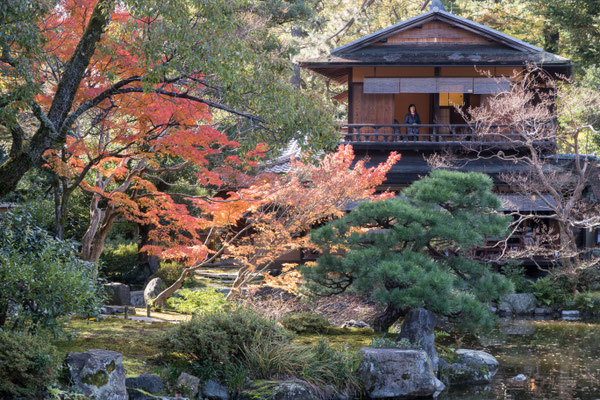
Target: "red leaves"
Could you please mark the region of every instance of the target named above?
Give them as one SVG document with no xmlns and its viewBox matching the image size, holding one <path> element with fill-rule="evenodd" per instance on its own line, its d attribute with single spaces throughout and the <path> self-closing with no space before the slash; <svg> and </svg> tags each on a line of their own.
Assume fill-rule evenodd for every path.
<svg viewBox="0 0 600 400">
<path fill-rule="evenodd" d="M 244 154 L 240 149 L 240 145 L 212 127 L 212 116 L 207 105 L 192 98 L 201 98 L 203 73 L 196 72 L 181 80 L 168 76 L 168 71 L 159 77 L 146 69 L 162 60 L 147 60 L 136 48 L 151 20 L 134 20 L 127 11 L 117 6 L 107 30 L 101 40 L 75 97 L 72 111 L 84 106 L 119 82 L 128 82 L 90 109 L 74 125 L 64 149 L 46 153 L 47 164 L 61 175 L 71 179 L 83 178 L 80 187 L 105 200 L 106 207 L 117 211 L 130 221 L 150 227 L 150 244 L 143 249 L 161 257 L 184 261 L 189 265 L 202 261 L 212 252 L 204 244 L 207 231 L 217 232 L 217 239 L 227 243 L 231 254 L 249 265 L 257 265 L 303 243 L 302 235 L 315 223 L 339 214 L 346 202 L 373 198 L 375 187 L 383 182 L 386 173 L 399 156 L 393 155 L 383 166 L 367 169 L 361 161 L 353 167 L 354 157 L 351 146 L 343 146 L 315 166 L 306 160 L 293 161 L 292 172 L 286 176 L 263 174 L 254 177 L 251 173 L 267 155 L 268 146 L 263 142 Z M 62 0 L 44 23 L 47 59 L 68 61 L 78 43 L 97 0 Z M 49 64 L 40 66 L 41 81 L 46 82 L 45 93 L 38 97 L 44 107 L 50 107 L 57 80 Z M 228 242 L 241 228 L 242 222 L 253 226 L 253 241 Z M 141 78 L 148 75 L 153 77 L 149 82 Z"/>
<path fill-rule="evenodd" d="M 248 206 L 245 223 L 252 225 L 253 234 L 234 243 L 228 243 L 228 255 L 253 272 L 260 272 L 285 253 L 305 247 L 309 247 L 307 233 L 313 226 L 331 218 L 342 215 L 345 206 L 358 201 L 374 199 L 376 187 L 382 184 L 388 171 L 401 157 L 393 152 L 385 163 L 373 168 L 365 168 L 364 161 L 357 161 L 353 167 L 354 155 L 351 146 L 340 146 L 335 153 L 327 155 L 316 165 L 305 159 L 292 161 L 292 170 L 286 175 L 266 174 L 258 177 L 253 185 L 248 188 L 239 191 L 240 198 L 245 199 Z"/>
</svg>

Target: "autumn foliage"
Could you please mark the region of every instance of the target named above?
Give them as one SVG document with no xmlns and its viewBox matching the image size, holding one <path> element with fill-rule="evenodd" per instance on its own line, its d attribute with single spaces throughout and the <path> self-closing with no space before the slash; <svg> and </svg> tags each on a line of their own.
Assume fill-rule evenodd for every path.
<svg viewBox="0 0 600 400">
<path fill-rule="evenodd" d="M 387 161 L 375 167 L 367 168 L 363 159 L 355 162 L 352 146 L 340 146 L 336 152 L 325 156 L 319 163 L 315 164 L 304 158 L 292 161 L 290 171 L 284 175 L 265 172 L 257 175 L 251 184 L 222 198 L 194 199 L 194 203 L 212 223 L 205 239 L 205 244 L 215 240 L 219 245 L 212 249 L 203 249 L 210 255 L 198 263 L 198 258 L 189 259 L 180 279 L 158 296 L 156 302 L 161 303 L 181 286 L 185 280 L 197 270 L 218 257 L 233 260 L 240 268 L 231 292 L 233 296 L 257 274 L 263 274 L 276 259 L 291 251 L 310 247 L 307 234 L 311 228 L 328 220 L 343 215 L 345 207 L 360 201 L 379 199 L 392 196 L 390 192 L 375 194 L 376 188 L 385 181 L 385 175 L 400 158 L 399 154 L 392 152 Z M 294 278 L 276 284 L 294 285 Z M 163 257 L 171 256 L 171 250 L 161 252 Z"/>
<path fill-rule="evenodd" d="M 39 152 L 37 162 L 53 172 L 57 234 L 59 238 L 71 194 L 78 189 L 91 194 L 89 227 L 82 239 L 81 257 L 96 262 L 103 252 L 105 239 L 117 220 L 124 218 L 146 232 L 139 251 L 187 265 L 180 280 L 162 295 L 161 299 L 201 266 L 220 258 L 233 258 L 242 269 L 233 291 L 244 285 L 250 277 L 264 270 L 281 254 L 306 246 L 306 233 L 314 225 L 341 215 L 344 205 L 375 197 L 375 188 L 384 182 L 386 173 L 399 156 L 393 153 L 387 163 L 368 169 L 363 161 L 355 162 L 351 147 L 343 147 L 314 164 L 307 157 L 292 162 L 290 174 L 283 175 L 261 172 L 260 163 L 269 151 L 277 150 L 277 142 L 268 148 L 255 132 L 265 132 L 285 142 L 294 138 L 309 144 L 329 145 L 336 140 L 325 107 L 286 84 L 288 76 L 273 75 L 287 65 L 269 40 L 269 24 L 258 8 L 249 9 L 247 2 L 201 1 L 186 3 L 177 11 L 158 1 L 124 3 L 107 0 L 63 0 L 49 3 L 28 28 L 40 36 L 41 51 L 17 60 L 18 46 L 2 49 L 0 68 L 41 83 L 26 93 L 30 99 L 11 103 L 15 116 L 32 109 L 28 115 L 34 134 L 30 141 Z M 32 166 L 33 155 L 21 142 L 30 136 L 15 118 L 11 133 L 14 139 L 9 160 L 1 166 L 4 172 L 14 168 L 15 178 L 6 184 L 15 186 L 21 174 Z M 23 79 L 4 82 L 6 92 L 17 92 Z M 0 114 L 0 124 L 4 123 L 9 114 Z M 202 12 L 211 18 L 198 19 Z"/>
<path fill-rule="evenodd" d="M 228 246 L 228 256 L 234 258 L 242 267 L 233 288 L 234 291 L 245 284 L 255 274 L 266 270 L 277 258 L 290 251 L 311 248 L 307 233 L 311 228 L 324 223 L 328 220 L 342 216 L 345 210 L 361 201 L 387 198 L 393 196 L 392 192 L 375 193 L 376 188 L 384 182 L 386 174 L 400 158 L 399 154 L 392 152 L 386 162 L 370 169 L 365 166 L 366 159 L 355 162 L 352 146 L 346 145 L 338 148 L 337 152 L 324 157 L 319 164 L 312 164 L 305 159 L 293 160 L 289 174 L 278 176 L 264 176 L 261 182 L 242 192 L 242 196 L 252 197 L 262 201 L 253 202 L 250 215 L 246 220 L 246 224 L 251 224 L 253 233 L 234 244 Z M 293 284 L 293 280 L 286 280 L 288 284 Z"/>
<path fill-rule="evenodd" d="M 149 244 L 145 250 L 165 258 L 181 259 L 193 265 L 207 256 L 200 233 L 218 223 L 218 218 L 193 217 L 182 201 L 189 199 L 195 206 L 197 201 L 190 194 L 203 192 L 202 198 L 209 197 L 224 185 L 245 180 L 242 176 L 264 153 L 266 147 L 260 143 L 257 149 L 246 154 L 240 154 L 240 144 L 212 127 L 213 119 L 209 104 L 201 99 L 203 91 L 203 75 L 199 72 L 173 78 L 158 76 L 149 80 L 148 73 L 164 65 L 164 74 L 168 72 L 168 59 L 150 59 L 139 51 L 140 36 L 152 28 L 153 20 L 133 18 L 128 11 L 117 6 L 111 16 L 111 21 L 90 60 L 90 66 L 74 98 L 72 108 L 78 113 L 85 114 L 85 118 L 71 129 L 62 148 L 48 150 L 44 156 L 47 163 L 61 178 L 63 195 L 79 187 L 93 194 L 90 225 L 82 241 L 82 258 L 96 261 L 102 252 L 105 238 L 117 217 L 122 216 L 137 224 L 150 227 Z M 68 0 L 45 20 L 42 29 L 46 36 L 46 51 L 60 63 L 67 63 L 72 56 L 89 21 L 96 1 Z M 59 82 L 53 79 L 52 69 L 41 69 L 40 74 L 48 87 L 35 98 L 43 108 L 51 108 Z M 168 193 L 173 186 L 164 175 L 191 169 L 192 178 L 186 182 L 195 189 L 184 193 Z M 202 207 L 210 208 L 208 201 L 198 201 Z M 63 203 L 69 199 L 63 196 Z"/>
</svg>

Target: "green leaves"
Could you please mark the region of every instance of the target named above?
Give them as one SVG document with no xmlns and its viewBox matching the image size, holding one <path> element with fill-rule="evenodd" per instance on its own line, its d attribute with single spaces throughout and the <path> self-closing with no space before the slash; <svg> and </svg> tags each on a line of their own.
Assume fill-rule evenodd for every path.
<svg viewBox="0 0 600 400">
<path fill-rule="evenodd" d="M 149 71 L 146 80 L 149 84 L 168 76 L 201 74 L 202 85 L 197 89 L 203 98 L 258 118 L 252 121 L 213 109 L 218 129 L 236 137 L 243 147 L 252 147 L 259 142 L 268 142 L 274 150 L 280 149 L 292 139 L 298 139 L 303 148 L 333 148 L 339 139 L 331 107 L 313 94 L 302 91 L 290 83 L 293 71 L 291 57 L 295 50 L 280 39 L 278 30 L 282 24 L 308 17 L 311 13 L 308 3 L 303 1 L 194 0 L 182 1 L 137 0 L 129 2 L 132 14 L 139 21 L 153 21 L 144 26 L 145 34 L 137 46 Z"/>
<path fill-rule="evenodd" d="M 11 329 L 18 331 L 33 331 L 39 329 L 52 329 L 56 334 L 60 332 L 59 317 L 74 313 L 85 315 L 96 315 L 103 300 L 101 289 L 97 284 L 95 266 L 76 257 L 74 243 L 56 240 L 45 231 L 35 226 L 30 215 L 20 210 L 0 216 L 0 322 L 0 326 L 10 323 Z"/>
<path fill-rule="evenodd" d="M 302 270 L 309 289 L 319 294 L 335 294 L 350 288 L 365 293 L 370 293 L 373 299 L 401 310 L 422 307 L 437 313 L 460 318 L 464 325 L 479 324 L 488 325 L 492 320 L 485 304 L 513 290 L 512 284 L 502 276 L 491 271 L 489 266 L 469 258 L 469 250 L 485 245 L 486 236 L 499 237 L 507 233 L 508 219 L 494 210 L 501 205 L 498 199 L 491 191 L 493 182 L 483 174 L 435 170 L 429 176 L 418 181 L 402 192 L 403 197 L 382 201 L 361 203 L 353 212 L 313 233 L 312 239 L 320 248 L 324 255 L 320 257 L 316 266 L 304 266 Z"/>
</svg>

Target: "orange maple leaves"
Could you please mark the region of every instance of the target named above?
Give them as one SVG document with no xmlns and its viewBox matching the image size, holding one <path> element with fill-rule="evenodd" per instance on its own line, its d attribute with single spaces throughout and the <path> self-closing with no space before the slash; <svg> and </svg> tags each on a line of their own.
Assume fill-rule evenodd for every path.
<svg viewBox="0 0 600 400">
<path fill-rule="evenodd" d="M 385 164 L 369 169 L 362 160 L 355 163 L 351 146 L 342 146 L 315 165 L 305 159 L 292 161 L 292 171 L 285 176 L 252 173 L 266 153 L 268 145 L 261 143 L 249 152 L 241 152 L 239 143 L 213 128 L 210 108 L 201 100 L 203 75 L 199 71 L 183 78 L 168 78 L 168 67 L 161 77 L 143 78 L 151 66 L 166 64 L 168 60 L 146 60 L 133 46 L 152 21 L 135 19 L 124 9 L 117 7 L 93 57 L 74 99 L 73 111 L 94 103 L 71 129 L 64 148 L 45 152 L 47 163 L 56 173 L 94 195 L 97 226 L 107 228 L 117 214 L 135 223 L 150 227 L 149 242 L 142 250 L 166 258 L 182 261 L 191 266 L 203 261 L 214 251 L 209 248 L 209 236 L 226 245 L 230 255 L 250 269 L 267 264 L 283 252 L 298 248 L 305 244 L 302 234 L 322 220 L 340 215 L 348 202 L 374 198 L 376 187 L 384 181 L 385 175 L 400 156 L 393 153 Z M 66 63 L 75 50 L 97 0 L 63 0 L 43 24 L 47 39 L 46 50 L 49 62 L 39 69 L 47 86 L 38 99 L 43 106 L 49 107 L 57 84 L 52 71 L 52 62 Z M 250 227 L 242 237 L 238 235 L 244 226 Z M 93 233 L 85 236 L 91 241 L 95 240 Z M 178 179 L 185 172 L 186 180 Z"/>
</svg>

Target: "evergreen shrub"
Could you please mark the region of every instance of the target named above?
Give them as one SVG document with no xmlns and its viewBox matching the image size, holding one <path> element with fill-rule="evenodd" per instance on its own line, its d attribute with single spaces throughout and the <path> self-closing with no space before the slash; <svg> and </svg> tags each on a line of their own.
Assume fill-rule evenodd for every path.
<svg viewBox="0 0 600 400">
<path fill-rule="evenodd" d="M 196 374 L 200 375 L 204 378 L 209 378 L 212 374 L 221 377 L 225 372 L 224 367 L 231 366 L 245 361 L 245 349 L 249 344 L 256 345 L 265 342 L 271 345 L 290 341 L 291 334 L 275 322 L 264 317 L 257 313 L 239 308 L 228 313 L 216 312 L 195 316 L 189 321 L 181 323 L 167 331 L 159 340 L 157 344 L 166 359 L 182 363 L 192 368 Z"/>
<path fill-rule="evenodd" d="M 167 287 L 172 285 L 180 276 L 184 269 L 184 265 L 176 262 L 170 261 L 162 261 L 159 270 L 155 273 L 153 277 L 156 278 L 156 277 L 160 278 Z"/>
<path fill-rule="evenodd" d="M 102 265 L 102 272 L 104 276 L 113 280 L 122 281 L 129 271 L 130 272 L 138 263 L 138 245 L 134 242 L 123 242 L 119 243 L 113 242 L 107 244 L 100 258 Z"/>
<path fill-rule="evenodd" d="M 0 328 L 8 326 L 14 331 L 34 331 L 38 329 L 52 329 L 57 334 L 60 330 L 59 318 L 71 314 L 87 316 L 98 315 L 103 299 L 102 288 L 98 283 L 95 264 L 80 260 L 76 254 L 76 244 L 68 241 L 61 241 L 54 238 L 46 231 L 36 226 L 30 214 L 23 209 L 0 216 Z"/>
<path fill-rule="evenodd" d="M 571 284 L 567 277 L 554 277 L 549 275 L 538 279 L 532 284 L 533 292 L 537 299 L 538 304 L 545 306 L 552 306 L 561 307 L 573 302 L 573 296 L 571 292 Z"/>
<path fill-rule="evenodd" d="M 59 360 L 55 348 L 42 337 L 19 333 L 0 331 L 0 399 L 14 399 L 23 398 L 34 399 L 43 398 L 48 386 L 55 382 L 58 376 Z"/>
<path fill-rule="evenodd" d="M 502 267 L 502 272 L 507 279 L 512 282 L 515 288 L 515 293 L 531 293 L 532 289 L 532 281 L 528 280 L 525 276 L 525 269 L 522 265 L 514 263 L 510 263 Z"/>
<path fill-rule="evenodd" d="M 216 312 L 222 312 L 228 310 L 229 303 L 228 303 L 224 294 L 212 288 L 206 288 L 195 290 L 187 289 L 182 289 L 176 292 L 176 295 L 169 298 L 166 300 L 167 307 L 174 309 L 176 311 L 189 314 L 202 314 Z"/>
<path fill-rule="evenodd" d="M 324 341 L 309 346 L 292 342 L 294 335 L 274 321 L 255 312 L 239 308 L 230 312 L 216 312 L 200 315 L 169 329 L 157 342 L 164 361 L 168 362 L 171 370 L 186 370 L 202 379 L 216 378 L 225 381 L 231 389 L 237 389 L 249 379 L 300 379 L 305 380 L 324 392 L 343 391 L 357 392 L 359 385 L 355 374 L 359 362 L 358 355 L 345 348 L 334 348 Z"/>
</svg>

